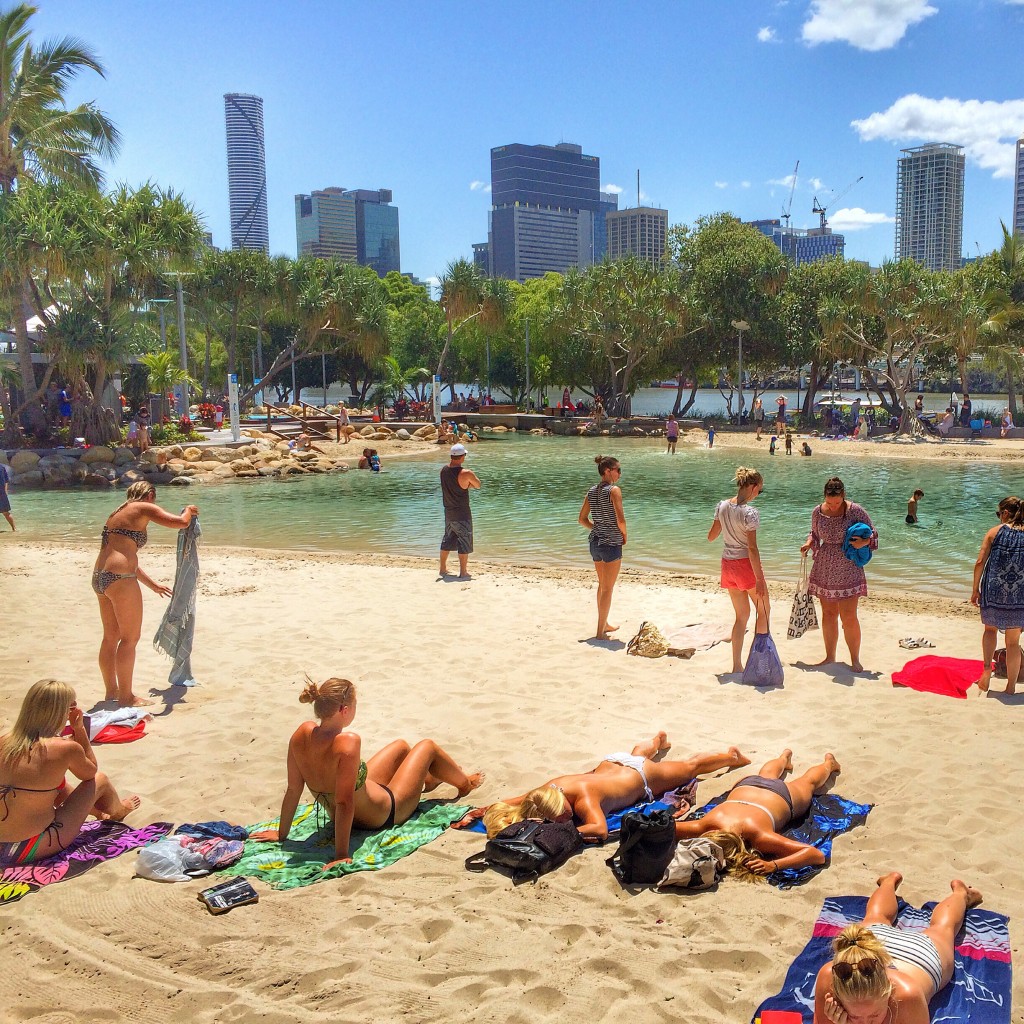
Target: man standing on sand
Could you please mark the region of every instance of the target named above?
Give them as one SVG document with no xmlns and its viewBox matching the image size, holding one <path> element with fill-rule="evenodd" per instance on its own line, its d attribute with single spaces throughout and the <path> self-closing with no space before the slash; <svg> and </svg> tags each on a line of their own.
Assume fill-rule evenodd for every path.
<svg viewBox="0 0 1024 1024">
<path fill-rule="evenodd" d="M 450 464 L 439 471 L 445 517 L 445 532 L 440 545 L 440 565 L 439 572 L 441 579 L 447 575 L 447 562 L 450 551 L 458 552 L 460 568 L 460 578 L 468 578 L 468 556 L 473 552 L 473 527 L 468 489 L 480 489 L 481 483 L 475 473 L 464 468 L 464 460 L 469 451 L 462 443 L 455 443 L 450 450 Z"/>
</svg>

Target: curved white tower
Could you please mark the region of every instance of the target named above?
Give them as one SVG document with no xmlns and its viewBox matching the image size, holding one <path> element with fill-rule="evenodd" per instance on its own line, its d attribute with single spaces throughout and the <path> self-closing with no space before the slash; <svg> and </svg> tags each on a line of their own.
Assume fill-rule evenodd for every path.
<svg viewBox="0 0 1024 1024">
<path fill-rule="evenodd" d="M 224 95 L 227 145 L 228 175 L 232 249 L 251 249 L 269 252 L 269 242 L 264 135 L 263 98 L 250 94 L 232 93 Z"/>
</svg>

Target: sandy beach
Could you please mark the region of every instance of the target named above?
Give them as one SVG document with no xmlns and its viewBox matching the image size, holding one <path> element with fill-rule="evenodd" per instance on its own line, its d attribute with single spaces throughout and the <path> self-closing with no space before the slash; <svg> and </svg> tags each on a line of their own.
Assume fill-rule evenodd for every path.
<svg viewBox="0 0 1024 1024">
<path fill-rule="evenodd" d="M 144 804 L 129 822 L 225 819 L 247 824 L 276 814 L 283 789 L 286 740 L 309 710 L 296 702 L 302 677 L 342 674 L 358 682 L 360 702 L 355 728 L 371 750 L 396 737 L 435 737 L 465 766 L 487 771 L 481 804 L 566 771 L 589 770 L 603 755 L 665 728 L 679 754 L 739 744 L 756 765 L 790 745 L 798 771 L 833 750 L 844 767 L 834 791 L 876 806 L 866 826 L 836 841 L 832 866 L 804 886 L 787 892 L 727 880 L 714 892 L 690 896 L 623 891 L 603 862 L 609 851 L 587 850 L 538 883 L 515 888 L 499 873 L 469 874 L 462 861 L 481 847 L 481 837 L 453 831 L 389 869 L 280 893 L 260 885 L 260 903 L 213 918 L 194 897 L 205 882 L 164 885 L 133 878 L 133 852 L 3 909 L 6 964 L 2 996 L 5 1020 L 57 1022 L 108 1020 L 223 1022 L 360 1021 L 622 1021 L 744 1022 L 762 998 L 777 990 L 825 895 L 866 893 L 880 871 L 899 868 L 911 903 L 940 897 L 954 875 L 980 886 L 989 908 L 1009 914 L 1016 953 L 1024 904 L 1015 854 L 1019 818 L 1021 706 L 973 693 L 966 702 L 892 688 L 889 675 L 912 656 L 897 645 L 900 636 L 929 636 L 940 654 L 977 657 L 980 629 L 972 610 L 932 600 L 925 615 L 901 595 L 870 597 L 863 606 L 865 676 L 796 666 L 820 659 L 820 634 L 786 640 L 789 582 L 777 586 L 775 633 L 787 671 L 785 689 L 765 694 L 719 678 L 730 658 L 723 646 L 684 660 L 647 660 L 578 642 L 592 631 L 594 591 L 588 573 L 476 565 L 472 581 L 439 583 L 427 561 L 205 550 L 194 667 L 201 684 L 177 704 L 158 704 L 149 735 L 133 745 L 97 747 L 102 768 Z M 0 699 L 6 729 L 28 683 L 49 675 L 69 680 L 87 704 L 102 693 L 95 663 L 98 617 L 87 579 L 94 551 L 55 543 L 24 545 L 7 535 L 0 546 L 6 624 L 0 642 Z M 728 599 L 708 580 L 623 574 L 613 608 L 626 640 L 646 618 L 667 629 L 695 621 L 729 621 Z M 148 646 L 160 616 L 160 599 L 145 591 L 146 617 L 136 676 L 138 693 L 162 687 L 169 665 Z M 143 555 L 154 579 L 173 577 L 173 553 L 167 548 Z M 701 800 L 724 791 L 737 777 L 726 775 L 702 783 Z"/>
</svg>

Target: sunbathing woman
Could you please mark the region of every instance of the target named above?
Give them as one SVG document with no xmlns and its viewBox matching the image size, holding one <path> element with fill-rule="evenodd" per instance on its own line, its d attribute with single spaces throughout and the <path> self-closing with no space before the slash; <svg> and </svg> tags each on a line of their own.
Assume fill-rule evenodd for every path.
<svg viewBox="0 0 1024 1024">
<path fill-rule="evenodd" d="M 97 770 L 97 763 L 72 687 L 48 678 L 31 685 L 12 731 L 0 739 L 0 868 L 42 860 L 66 848 L 77 836 L 90 813 L 101 819 L 121 820 L 141 803 L 136 795 L 122 801 L 106 776 Z M 68 771 L 82 781 L 75 788 L 68 787 L 64 776 Z M 70 724 L 71 736 L 59 735 Z"/>
<path fill-rule="evenodd" d="M 827 752 L 822 763 L 812 768 L 799 778 L 787 783 L 781 779 L 784 773 L 792 770 L 792 751 L 786 748 L 780 756 L 767 762 L 756 775 L 741 779 L 732 789 L 724 801 L 698 820 L 676 822 L 676 836 L 681 839 L 705 836 L 722 846 L 728 868 L 739 879 L 752 882 L 781 869 L 825 864 L 825 855 L 819 849 L 783 836 L 781 832 L 794 820 L 806 814 L 813 796 L 841 768 L 834 756 Z"/>
<path fill-rule="evenodd" d="M 147 542 L 147 526 L 152 523 L 175 529 L 185 529 L 199 512 L 195 505 L 189 505 L 181 516 L 173 515 L 155 504 L 156 490 L 149 482 L 139 481 L 128 487 L 125 501 L 107 519 L 101 534 L 101 545 L 92 576 L 92 587 L 98 598 L 103 631 L 99 655 L 99 664 L 105 687 L 105 700 L 118 700 L 120 706 L 144 706 L 152 703 L 133 694 L 133 677 L 137 644 L 141 634 L 143 607 L 140 582 L 160 596 L 170 597 L 172 590 L 152 580 L 139 566 L 138 552 Z"/>
<path fill-rule="evenodd" d="M 287 786 L 281 806 L 279 829 L 253 834 L 251 839 L 284 842 L 288 836 L 304 785 L 335 824 L 335 857 L 323 870 L 341 863 L 350 863 L 350 838 L 353 825 L 366 830 L 382 829 L 406 822 L 417 808 L 422 793 L 445 783 L 455 787 L 460 798 L 482 785 L 483 773 L 466 774 L 433 740 L 422 740 L 411 747 L 405 740 L 395 740 L 366 761 L 361 758 L 361 737 L 345 730 L 356 716 L 356 693 L 354 684 L 342 678 L 330 678 L 320 685 L 310 681 L 298 699 L 303 703 L 311 703 L 320 724 L 304 722 L 290 738 L 287 761 Z"/>
<path fill-rule="evenodd" d="M 982 894 L 956 878 L 951 883 L 952 894 L 934 908 L 929 927 L 918 932 L 892 927 L 898 912 L 896 890 L 903 878 L 895 871 L 877 879 L 878 887 L 869 900 L 863 922 L 846 927 L 833 941 L 834 959 L 819 970 L 815 985 L 814 1024 L 916 1024 L 929 1024 L 929 1001 L 950 982 L 953 976 L 955 936 L 963 923 L 967 909 L 982 903 Z"/>
<path fill-rule="evenodd" d="M 658 732 L 651 740 L 637 744 L 630 753 L 614 753 L 607 756 L 590 773 L 560 776 L 522 796 L 511 798 L 471 812 L 463 822 L 482 817 L 489 837 L 494 835 L 510 824 L 531 818 L 545 818 L 549 820 L 568 820 L 573 817 L 580 821 L 579 832 L 588 841 L 602 841 L 608 837 L 607 814 L 626 808 L 642 800 L 653 801 L 672 791 L 688 785 L 699 776 L 726 768 L 743 767 L 751 762 L 734 746 L 724 753 L 699 754 L 682 761 L 653 761 L 654 754 L 671 749 L 665 732 Z"/>
</svg>

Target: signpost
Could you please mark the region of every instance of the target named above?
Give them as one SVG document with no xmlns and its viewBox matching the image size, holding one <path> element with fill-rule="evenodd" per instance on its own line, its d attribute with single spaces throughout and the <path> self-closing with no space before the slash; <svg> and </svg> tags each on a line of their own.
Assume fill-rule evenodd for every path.
<svg viewBox="0 0 1024 1024">
<path fill-rule="evenodd" d="M 237 374 L 229 374 L 228 379 L 229 409 L 232 436 L 233 440 L 237 442 L 240 438 L 240 423 L 239 408 L 238 385 L 238 378 Z"/>
<path fill-rule="evenodd" d="M 440 375 L 435 374 L 432 378 L 432 399 L 434 423 L 439 427 L 441 423 L 441 397 L 442 385 Z"/>
</svg>

